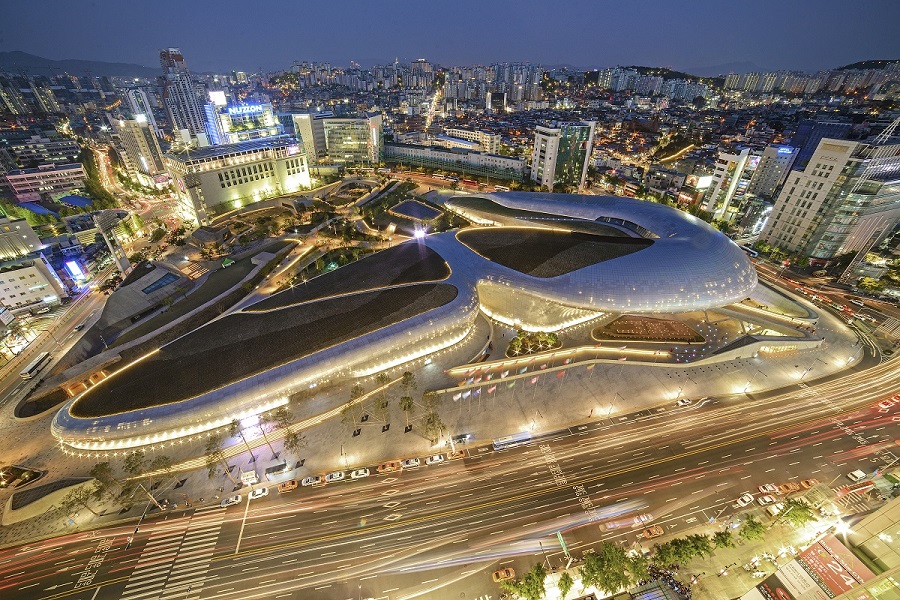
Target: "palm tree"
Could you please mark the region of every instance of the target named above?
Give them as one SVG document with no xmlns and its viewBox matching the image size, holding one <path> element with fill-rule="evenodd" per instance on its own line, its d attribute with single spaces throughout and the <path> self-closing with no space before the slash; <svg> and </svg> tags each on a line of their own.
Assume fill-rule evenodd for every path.
<svg viewBox="0 0 900 600">
<path fill-rule="evenodd" d="M 242 431 L 240 423 L 237 419 L 233 419 L 228 426 L 229 436 L 234 437 L 239 435 L 244 442 L 246 446 L 251 457 L 251 462 L 256 462 L 256 458 L 251 449 Z"/>
</svg>

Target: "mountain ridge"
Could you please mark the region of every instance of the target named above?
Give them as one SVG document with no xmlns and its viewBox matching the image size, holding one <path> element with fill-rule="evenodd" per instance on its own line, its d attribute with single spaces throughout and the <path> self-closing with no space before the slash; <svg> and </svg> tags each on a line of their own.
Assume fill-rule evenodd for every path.
<svg viewBox="0 0 900 600">
<path fill-rule="evenodd" d="M 31 75 L 44 75 L 48 76 L 66 73 L 73 75 L 111 76 L 156 77 L 162 73 L 161 69 L 156 69 L 139 64 L 73 59 L 55 60 L 19 51 L 0 52 L 0 72 Z"/>
</svg>

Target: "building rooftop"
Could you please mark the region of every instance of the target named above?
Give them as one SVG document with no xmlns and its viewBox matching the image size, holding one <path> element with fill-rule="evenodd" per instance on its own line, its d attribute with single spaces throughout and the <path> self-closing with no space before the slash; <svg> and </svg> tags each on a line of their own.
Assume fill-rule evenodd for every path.
<svg viewBox="0 0 900 600">
<path fill-rule="evenodd" d="M 238 312 L 211 323 L 163 347 L 158 351 L 115 373 L 83 395 L 71 408 L 71 414 L 81 418 L 92 418 L 124 411 L 137 410 L 179 402 L 266 371 L 277 365 L 284 364 L 447 304 L 456 298 L 458 291 L 455 286 L 446 284 L 419 284 L 334 298 L 262 312 Z"/>
<path fill-rule="evenodd" d="M 54 163 L 47 165 L 42 165 L 38 167 L 23 169 L 17 169 L 9 171 L 7 174 L 12 176 L 34 174 L 46 172 L 65 171 L 82 169 L 83 167 L 81 163 L 73 163 L 61 164 Z"/>
<path fill-rule="evenodd" d="M 166 156 L 185 163 L 230 155 L 276 148 L 281 148 L 301 143 L 289 135 L 281 135 L 230 144 L 220 145 L 188 150 L 178 153 L 167 153 Z"/>
</svg>

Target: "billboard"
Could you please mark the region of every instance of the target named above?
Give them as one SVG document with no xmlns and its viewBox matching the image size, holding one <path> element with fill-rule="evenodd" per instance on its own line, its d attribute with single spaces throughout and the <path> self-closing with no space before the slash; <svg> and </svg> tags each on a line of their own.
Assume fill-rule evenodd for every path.
<svg viewBox="0 0 900 600">
<path fill-rule="evenodd" d="M 73 280 L 82 282 L 87 280 L 87 277 L 78 262 L 74 260 L 69 260 L 64 263 L 65 269 Z"/>
<path fill-rule="evenodd" d="M 705 189 L 709 188 L 712 183 L 713 179 L 713 175 L 706 175 L 702 176 L 694 175 L 689 175 L 686 179 L 685 184 L 689 186 L 693 187 L 697 189 Z"/>
</svg>

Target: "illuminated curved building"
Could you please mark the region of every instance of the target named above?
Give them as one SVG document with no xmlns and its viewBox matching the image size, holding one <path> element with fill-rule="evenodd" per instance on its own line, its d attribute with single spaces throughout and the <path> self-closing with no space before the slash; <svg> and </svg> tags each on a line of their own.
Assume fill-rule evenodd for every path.
<svg viewBox="0 0 900 600">
<path fill-rule="evenodd" d="M 610 313 L 672 313 L 719 307 L 745 299 L 757 284 L 755 270 L 745 254 L 723 234 L 696 218 L 670 207 L 625 198 L 523 193 L 505 193 L 453 197 L 445 206 L 481 226 L 438 234 L 400 244 L 275 295 L 208 324 L 129 365 L 67 403 L 53 420 L 53 433 L 64 445 L 81 450 L 114 451 L 158 443 L 207 431 L 285 403 L 292 393 L 328 381 L 368 376 L 441 351 L 468 338 L 480 313 L 525 330 L 558 330 Z"/>
</svg>

